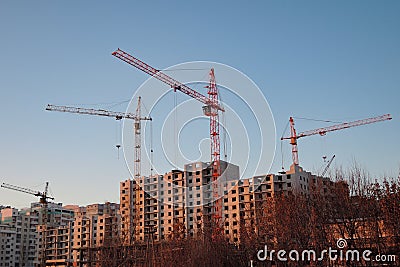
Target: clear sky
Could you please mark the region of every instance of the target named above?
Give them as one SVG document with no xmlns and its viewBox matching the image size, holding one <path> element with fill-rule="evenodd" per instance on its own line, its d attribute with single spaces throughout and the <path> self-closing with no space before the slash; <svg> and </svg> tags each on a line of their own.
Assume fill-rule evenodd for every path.
<svg viewBox="0 0 400 267">
<path fill-rule="evenodd" d="M 218 62 L 232 66 L 247 75 L 259 86 L 269 103 L 276 122 L 277 142 L 276 159 L 270 172 L 277 172 L 281 168 L 280 137 L 290 116 L 339 121 L 347 121 L 391 113 L 394 120 L 332 133 L 325 137 L 313 136 L 299 141 L 300 164 L 307 170 L 318 171 L 324 164 L 322 157 L 336 155 L 335 164 L 347 166 L 354 159 L 376 176 L 397 175 L 400 163 L 399 151 L 400 45 L 400 1 L 251 1 L 247 3 L 242 1 L 3 1 L 0 4 L 0 181 L 35 189 L 43 190 L 45 181 L 50 181 L 51 191 L 59 202 L 84 205 L 97 202 L 119 201 L 119 182 L 130 177 L 123 158 L 118 159 L 116 148 L 118 125 L 113 119 L 69 114 L 51 113 L 44 110 L 46 104 L 82 105 L 123 101 L 131 98 L 135 90 L 149 77 L 111 56 L 111 52 L 119 47 L 138 56 L 155 67 L 164 68 L 184 62 L 202 60 Z M 36 197 L 4 189 L 0 189 L 0 205 L 28 206 Z M 296 120 L 296 126 L 299 131 L 330 125 L 325 123 Z M 290 146 L 287 142 L 283 144 L 285 167 L 290 165 Z M 127 103 L 110 108 L 121 111 L 127 108 Z M 91 106 L 107 109 L 106 105 Z"/>
</svg>

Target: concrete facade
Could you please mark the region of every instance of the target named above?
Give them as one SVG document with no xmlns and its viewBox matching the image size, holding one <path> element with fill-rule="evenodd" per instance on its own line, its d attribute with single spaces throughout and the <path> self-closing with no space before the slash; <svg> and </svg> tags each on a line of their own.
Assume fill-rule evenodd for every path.
<svg viewBox="0 0 400 267">
<path fill-rule="evenodd" d="M 6 208 L 1 210 L 0 242 L 1 253 L 0 254 L 0 266 L 35 266 L 38 262 L 37 243 L 38 239 L 37 228 L 39 221 L 39 215 L 37 211 L 33 211 L 30 209 L 26 209 L 19 211 L 13 208 Z"/>
<path fill-rule="evenodd" d="M 114 245 L 114 241 L 116 246 L 122 244 L 119 239 L 120 235 L 120 225 L 119 204 L 107 202 L 103 204 L 94 204 L 82 207 L 75 208 L 75 216 L 71 226 L 72 232 L 71 236 L 72 238 L 71 246 L 73 266 L 86 266 L 86 262 L 92 259 L 90 253 L 92 248 L 108 245 Z"/>
<path fill-rule="evenodd" d="M 189 236 L 198 237 L 202 234 L 214 211 L 214 202 L 212 178 L 209 163 L 195 162 L 184 166 L 184 171 L 174 170 L 163 175 L 156 175 L 149 177 L 141 177 L 138 181 L 128 180 L 122 181 L 120 185 L 120 205 L 123 228 L 132 238 L 132 242 L 145 242 L 151 233 L 155 241 L 181 238 Z M 222 174 L 218 182 L 219 194 L 222 198 L 222 217 L 220 222 L 225 238 L 232 243 L 240 243 L 240 233 L 241 225 L 250 230 L 257 231 L 257 219 L 262 216 L 256 214 L 262 209 L 263 201 L 277 193 L 290 194 L 295 193 L 308 194 L 313 186 L 319 181 L 328 187 L 329 179 L 318 177 L 304 170 L 299 166 L 292 165 L 286 172 L 275 174 L 267 174 L 239 180 L 239 170 L 238 166 L 221 161 Z"/>
<path fill-rule="evenodd" d="M 163 175 L 156 175 L 149 177 L 142 177 L 137 181 L 127 180 L 120 182 L 120 205 L 123 229 L 127 235 L 131 234 L 133 242 L 145 242 L 149 237 L 149 233 L 152 233 L 152 238 L 157 241 L 192 236 L 196 236 L 203 231 L 206 223 L 206 218 L 210 218 L 213 212 L 213 189 L 210 163 L 196 162 L 184 166 L 184 171 L 174 170 Z M 238 190 L 230 191 L 239 181 L 239 167 L 232 164 L 221 161 L 221 168 L 222 174 L 219 180 L 219 195 L 230 200 L 222 201 L 223 205 L 221 226 L 226 224 L 227 233 L 238 233 L 239 222 L 225 222 L 231 220 L 238 221 L 239 214 L 238 195 Z M 236 213 L 236 216 L 227 216 L 226 213 Z"/>
</svg>

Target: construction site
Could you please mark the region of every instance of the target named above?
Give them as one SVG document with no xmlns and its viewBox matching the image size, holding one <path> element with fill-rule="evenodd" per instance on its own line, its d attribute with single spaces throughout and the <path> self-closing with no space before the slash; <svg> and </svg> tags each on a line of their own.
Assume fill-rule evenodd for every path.
<svg viewBox="0 0 400 267">
<path fill-rule="evenodd" d="M 220 267 L 384 267 L 400 266 L 400 165 L 398 136 L 400 131 L 400 33 L 400 0 L 269 1 L 25 1 L 0 1 L 0 267 Z"/>
<path fill-rule="evenodd" d="M 392 190 L 382 194 L 387 184 L 377 185 L 374 192 L 381 192 L 379 197 L 361 190 L 362 174 L 328 171 L 336 155 L 326 161 L 322 172 L 314 174 L 303 169 L 299 162 L 298 139 L 316 135 L 323 136 L 331 132 L 391 120 L 390 114 L 337 124 L 297 133 L 293 116 L 289 118 L 290 136 L 281 136 L 281 141 L 288 140 L 291 146 L 292 161 L 289 169 L 283 167 L 277 174 L 263 173 L 250 177 L 241 177 L 239 166 L 221 159 L 222 136 L 221 117 L 225 109 L 220 97 L 214 69 L 208 71 L 207 95 L 202 94 L 183 83 L 118 48 L 112 55 L 166 85 L 176 93 L 182 93 L 202 103 L 204 116 L 209 117 L 210 161 L 185 164 L 182 169 L 171 169 L 162 174 L 142 173 L 142 123 L 153 121 L 151 114 L 143 114 L 141 107 L 143 99 L 138 96 L 135 113 L 120 112 L 69 106 L 47 105 L 46 110 L 78 114 L 109 117 L 118 120 L 133 120 L 134 142 L 134 161 L 127 164 L 133 167 L 132 176 L 120 182 L 119 203 L 106 202 L 82 206 L 54 203 L 54 197 L 48 194 L 48 182 L 43 192 L 4 183 L 1 187 L 39 197 L 39 201 L 26 210 L 19 211 L 10 207 L 1 207 L 0 244 L 0 266 L 35 266 L 39 267 L 68 266 L 228 266 L 287 266 L 273 258 L 263 262 L 256 253 L 267 244 L 274 249 L 303 249 L 312 248 L 320 252 L 327 246 L 333 246 L 340 237 L 347 241 L 349 249 L 360 248 L 369 249 L 375 254 L 398 255 L 400 238 L 397 219 L 383 211 L 399 208 L 399 183 L 392 182 Z M 333 264 L 328 258 L 317 264 L 308 258 L 300 263 L 295 261 L 289 266 L 348 266 L 345 259 Z M 358 266 L 374 266 L 364 260 Z M 398 257 L 388 264 L 398 265 Z"/>
</svg>

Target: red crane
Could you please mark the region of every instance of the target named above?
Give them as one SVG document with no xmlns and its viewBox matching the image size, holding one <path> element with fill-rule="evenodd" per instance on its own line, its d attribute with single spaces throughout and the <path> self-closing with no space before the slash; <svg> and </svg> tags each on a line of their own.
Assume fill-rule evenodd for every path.
<svg viewBox="0 0 400 267">
<path fill-rule="evenodd" d="M 218 91 L 215 80 L 214 69 L 211 69 L 209 85 L 207 86 L 208 90 L 208 97 L 207 97 L 192 89 L 186 85 L 176 80 L 157 69 L 154 68 L 129 54 L 119 49 L 112 53 L 112 55 L 120 59 L 144 72 L 165 83 L 175 90 L 174 91 L 178 90 L 188 95 L 204 104 L 203 109 L 204 114 L 210 117 L 210 128 L 211 150 L 212 177 L 213 183 L 214 211 L 214 218 L 216 222 L 220 220 L 222 216 L 222 203 L 219 196 L 218 185 L 218 178 L 221 174 L 220 161 L 220 148 L 219 125 L 219 111 L 224 112 L 224 108 L 219 103 Z"/>
<path fill-rule="evenodd" d="M 390 114 L 386 114 L 381 116 L 364 119 L 351 122 L 347 122 L 323 128 L 319 128 L 312 130 L 305 131 L 297 135 L 294 126 L 294 122 L 293 117 L 290 117 L 291 137 L 282 137 L 281 140 L 285 140 L 286 139 L 290 140 L 290 144 L 292 145 L 292 157 L 294 165 L 299 165 L 298 154 L 297 143 L 297 139 L 304 137 L 318 134 L 322 136 L 326 135 L 327 132 L 330 132 L 363 125 L 368 124 L 374 123 L 387 120 L 391 120 L 392 118 Z"/>
</svg>

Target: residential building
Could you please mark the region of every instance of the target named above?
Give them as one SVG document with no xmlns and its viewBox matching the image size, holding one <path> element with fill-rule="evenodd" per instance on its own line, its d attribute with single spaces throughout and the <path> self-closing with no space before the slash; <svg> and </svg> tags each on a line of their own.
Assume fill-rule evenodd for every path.
<svg viewBox="0 0 400 267">
<path fill-rule="evenodd" d="M 107 202 L 103 204 L 93 204 L 83 207 L 75 208 L 75 216 L 72 225 L 72 244 L 71 242 L 72 259 L 74 266 L 86 266 L 86 263 L 93 260 L 91 257 L 90 252 L 92 248 L 103 246 L 118 245 L 122 244 L 119 239 L 120 235 L 119 227 L 120 223 L 119 204 Z"/>
<path fill-rule="evenodd" d="M 37 211 L 29 209 L 24 209 L 20 211 L 14 208 L 5 208 L 1 210 L 1 223 L 0 232 L 1 238 L 0 245 L 4 255 L 0 255 L 0 260 L 3 256 L 3 266 L 33 266 L 38 263 L 37 244 L 38 239 L 37 228 L 39 221 L 39 215 Z"/>
<path fill-rule="evenodd" d="M 122 221 L 122 232 L 124 236 L 132 236 L 131 241 L 144 242 L 150 237 L 157 241 L 167 239 L 182 238 L 188 235 L 195 236 L 203 231 L 206 221 L 214 212 L 213 208 L 214 202 L 212 177 L 211 173 L 212 169 L 209 163 L 199 162 L 185 165 L 183 171 L 177 170 L 173 170 L 163 175 L 154 175 L 150 177 L 141 177 L 138 181 L 128 180 L 120 182 L 120 205 Z M 221 160 L 221 176 L 218 182 L 219 188 L 219 194 L 221 197 L 237 184 L 239 177 L 239 167 Z M 239 205 L 230 201 L 225 205 L 229 205 L 228 210 L 236 210 L 239 215 Z M 222 210 L 223 215 L 228 211 Z M 238 197 L 234 200 L 238 202 Z M 224 220 L 219 223 L 223 224 Z"/>
</svg>

